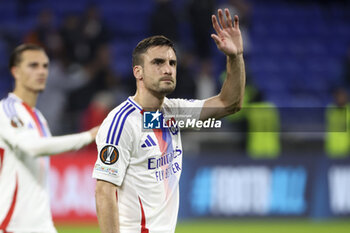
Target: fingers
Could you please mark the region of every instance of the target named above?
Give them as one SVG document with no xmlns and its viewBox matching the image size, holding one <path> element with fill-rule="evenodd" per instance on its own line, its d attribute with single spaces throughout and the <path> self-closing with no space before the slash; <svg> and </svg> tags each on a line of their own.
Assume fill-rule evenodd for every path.
<svg viewBox="0 0 350 233">
<path fill-rule="evenodd" d="M 225 12 L 227 20 L 227 23 L 228 27 L 232 27 L 233 25 L 232 24 L 232 20 L 231 15 L 228 9 L 226 7 Z"/>
<path fill-rule="evenodd" d="M 217 46 L 218 45 L 220 44 L 220 39 L 217 35 L 213 34 L 211 34 L 211 36 L 215 42 Z"/>
<path fill-rule="evenodd" d="M 99 128 L 99 126 L 97 126 L 89 130 L 89 132 L 92 138 L 95 139 L 96 136 L 98 132 Z"/>
<path fill-rule="evenodd" d="M 239 19 L 237 15 L 234 16 L 234 23 L 232 23 L 232 18 L 230 13 L 228 9 L 226 8 L 224 9 L 225 15 L 225 16 L 224 15 L 223 11 L 220 9 L 218 9 L 218 14 L 219 24 L 215 15 L 212 16 L 213 27 L 217 33 L 222 29 L 230 27 L 234 27 L 235 29 L 239 29 Z M 226 19 L 225 21 L 225 17 L 226 16 Z"/>
<path fill-rule="evenodd" d="M 213 28 L 219 36 L 223 29 L 228 28 L 232 28 L 239 29 L 239 19 L 237 15 L 234 16 L 234 21 L 232 24 L 232 18 L 230 13 L 228 9 L 226 7 L 224 11 L 225 13 L 225 16 L 221 9 L 218 9 L 218 18 L 214 15 L 212 15 L 212 20 Z M 226 19 L 225 21 L 225 17 L 226 16 Z M 219 19 L 219 23 L 218 21 Z"/>
<path fill-rule="evenodd" d="M 234 27 L 235 29 L 239 29 L 239 18 L 236 14 L 234 17 Z"/>
<path fill-rule="evenodd" d="M 213 27 L 217 34 L 219 34 L 221 30 L 221 29 L 218 23 L 217 19 L 215 15 L 212 15 L 212 21 Z"/>
<path fill-rule="evenodd" d="M 227 26 L 223 13 L 221 9 L 219 9 L 218 12 L 218 16 L 220 24 L 222 27 L 222 28 L 226 28 Z"/>
</svg>

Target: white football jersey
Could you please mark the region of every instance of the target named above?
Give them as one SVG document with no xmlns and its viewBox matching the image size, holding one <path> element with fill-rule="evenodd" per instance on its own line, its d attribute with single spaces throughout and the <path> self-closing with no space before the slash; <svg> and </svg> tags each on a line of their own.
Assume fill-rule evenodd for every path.
<svg viewBox="0 0 350 233">
<path fill-rule="evenodd" d="M 38 110 L 30 107 L 12 93 L 8 97 L 0 101 L 0 232 L 36 232 L 55 233 L 56 231 L 53 224 L 50 209 L 50 202 L 47 189 L 48 185 L 49 157 L 40 157 L 38 156 L 59 153 L 69 150 L 81 148 L 92 140 L 90 133 L 85 133 L 67 136 L 55 137 L 51 136 L 46 120 Z"/>
<path fill-rule="evenodd" d="M 98 151 L 98 156 L 93 173 L 93 178 L 104 180 L 117 185 L 117 195 L 119 210 L 120 233 L 148 232 L 153 233 L 175 233 L 179 204 L 179 181 L 182 170 L 182 158 L 183 154 L 180 131 L 178 127 L 158 129 L 144 129 L 144 117 L 146 113 L 130 96 L 126 101 L 111 111 L 100 127 L 96 140 Z M 189 116 L 198 120 L 204 101 L 197 100 L 169 99 L 165 98 L 161 111 L 164 116 L 173 116 L 175 121 L 179 117 Z"/>
</svg>

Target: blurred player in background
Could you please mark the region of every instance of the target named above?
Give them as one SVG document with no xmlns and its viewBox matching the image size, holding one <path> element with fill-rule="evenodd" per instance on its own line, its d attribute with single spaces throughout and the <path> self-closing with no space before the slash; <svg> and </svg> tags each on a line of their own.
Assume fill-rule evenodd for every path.
<svg viewBox="0 0 350 233">
<path fill-rule="evenodd" d="M 99 153 L 92 177 L 97 178 L 96 193 L 97 212 L 101 233 L 136 233 L 157 232 L 166 233 L 175 232 L 179 202 L 179 181 L 182 168 L 182 147 L 179 127 L 148 130 L 143 130 L 143 117 L 148 111 L 152 112 L 154 119 L 158 118 L 161 111 L 165 115 L 191 115 L 195 119 L 221 118 L 240 110 L 244 93 L 245 79 L 245 73 L 243 55 L 243 44 L 239 27 L 238 17 L 234 16 L 234 23 L 229 12 L 226 8 L 225 12 L 218 10 L 219 25 L 216 16 L 212 16 L 213 26 L 217 34 L 211 35 L 217 46 L 227 57 L 227 75 L 219 95 L 203 100 L 167 99 L 166 95 L 172 92 L 176 85 L 176 72 L 177 62 L 173 43 L 164 36 L 155 36 L 142 40 L 133 51 L 133 73 L 136 79 L 137 90 L 135 96 L 129 98 L 110 113 L 103 123 L 96 138 Z"/>
<path fill-rule="evenodd" d="M 49 60 L 43 48 L 30 44 L 24 44 L 17 47 L 11 55 L 9 65 L 10 71 L 15 80 L 15 87 L 13 92 L 9 93 L 8 97 L 0 101 L 0 232 L 39 232 L 52 233 L 56 232 L 52 220 L 49 196 L 47 188 L 48 182 L 49 160 L 47 156 L 81 148 L 94 140 L 97 132 L 97 127 L 82 133 L 63 136 L 51 137 L 50 130 L 44 117 L 35 107 L 39 93 L 44 91 L 49 71 Z"/>
</svg>

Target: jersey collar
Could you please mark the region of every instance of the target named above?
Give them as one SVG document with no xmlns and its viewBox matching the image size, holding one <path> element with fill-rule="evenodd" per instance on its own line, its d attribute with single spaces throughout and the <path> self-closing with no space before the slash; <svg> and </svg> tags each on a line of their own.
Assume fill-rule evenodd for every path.
<svg viewBox="0 0 350 233">
<path fill-rule="evenodd" d="M 128 101 L 138 109 L 139 109 L 141 114 L 143 114 L 144 111 L 142 107 L 138 104 L 136 102 L 133 98 L 134 97 L 129 96 L 131 97 L 128 97 Z"/>
<path fill-rule="evenodd" d="M 9 93 L 8 96 L 8 98 L 12 99 L 19 102 L 23 102 L 23 100 L 19 97 L 13 93 Z"/>
<path fill-rule="evenodd" d="M 12 92 L 8 94 L 8 98 L 12 99 L 13 100 L 21 103 L 25 103 L 26 104 L 22 99 L 13 93 Z M 36 111 L 38 109 L 35 107 L 30 107 L 31 109 Z"/>
</svg>

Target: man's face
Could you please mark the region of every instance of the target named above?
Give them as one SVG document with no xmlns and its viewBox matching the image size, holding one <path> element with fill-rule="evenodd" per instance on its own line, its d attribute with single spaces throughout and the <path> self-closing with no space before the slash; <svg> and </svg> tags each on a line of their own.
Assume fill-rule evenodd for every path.
<svg viewBox="0 0 350 233">
<path fill-rule="evenodd" d="M 39 92 L 43 91 L 45 88 L 48 75 L 48 67 L 49 61 L 47 56 L 44 51 L 31 50 L 27 50 L 22 53 L 20 62 L 14 69 L 14 74 L 16 81 L 16 87 L 26 90 L 26 91 Z"/>
<path fill-rule="evenodd" d="M 166 46 L 156 46 L 148 49 L 144 55 L 143 72 L 143 78 L 145 87 L 149 90 L 157 93 L 166 95 L 174 91 L 176 84 L 176 68 L 177 64 L 176 57 L 174 50 L 170 47 Z"/>
</svg>

